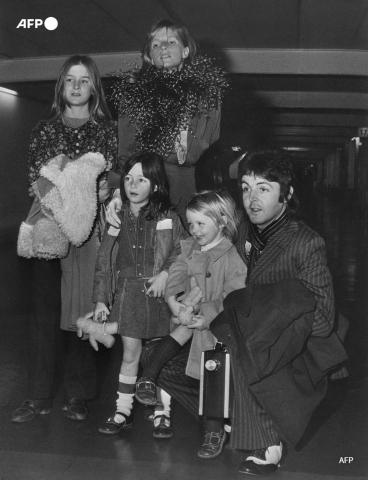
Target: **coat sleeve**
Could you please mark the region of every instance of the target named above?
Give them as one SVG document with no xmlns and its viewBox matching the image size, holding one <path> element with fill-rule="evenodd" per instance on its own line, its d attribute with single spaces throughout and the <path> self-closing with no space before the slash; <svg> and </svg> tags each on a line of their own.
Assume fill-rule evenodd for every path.
<svg viewBox="0 0 368 480">
<path fill-rule="evenodd" d="M 122 174 L 122 170 L 126 162 L 130 156 L 134 154 L 134 149 L 132 146 L 135 140 L 136 129 L 136 125 L 130 121 L 129 117 L 119 117 L 118 122 L 118 163 L 116 168 L 116 172 L 120 175 Z"/>
<path fill-rule="evenodd" d="M 53 137 L 54 133 L 51 124 L 46 122 L 38 122 L 32 131 L 30 141 L 28 152 L 28 166 L 29 172 L 28 177 L 30 185 L 37 181 L 40 175 L 40 171 L 43 165 L 49 160 L 55 156 L 55 141 Z"/>
<path fill-rule="evenodd" d="M 180 254 L 176 260 L 171 266 L 169 270 L 169 275 L 166 283 L 165 294 L 165 300 L 167 301 L 169 297 L 173 296 L 186 291 L 188 283 L 188 265 L 183 255 L 184 254 Z"/>
<path fill-rule="evenodd" d="M 335 308 L 332 278 L 328 268 L 324 241 L 321 237 L 316 235 L 311 238 L 299 249 L 298 260 L 298 274 L 299 278 L 303 283 L 313 294 L 317 302 L 315 313 L 315 317 L 312 328 L 312 335 L 317 336 L 324 337 L 328 336 L 334 326 Z"/>
<path fill-rule="evenodd" d="M 104 127 L 105 132 L 104 153 L 105 159 L 107 163 L 107 170 L 117 171 L 118 167 L 118 136 L 117 125 L 116 121 L 107 121 Z"/>
<path fill-rule="evenodd" d="M 97 257 L 95 269 L 94 283 L 92 301 L 94 303 L 101 302 L 109 305 L 111 298 L 111 283 L 113 275 L 112 268 L 115 268 L 111 264 L 112 250 L 116 241 L 116 237 L 110 235 L 108 232 L 110 225 L 106 225 Z"/>
<path fill-rule="evenodd" d="M 223 301 L 228 294 L 233 291 L 244 287 L 247 273 L 247 268 L 237 253 L 236 253 L 234 247 L 233 253 L 229 254 L 228 261 L 225 271 L 225 279 L 222 294 L 214 300 L 201 303 L 201 312 L 208 320 L 212 321 L 219 313 L 223 311 Z"/>
<path fill-rule="evenodd" d="M 189 134 L 187 158 L 186 159 L 186 164 L 191 165 L 195 165 L 198 161 L 204 151 L 207 150 L 210 145 L 220 138 L 221 107 L 219 107 L 210 111 L 208 116 L 203 115 L 200 117 L 195 119 L 196 123 L 194 126 L 194 132 Z"/>
<path fill-rule="evenodd" d="M 173 249 L 169 257 L 165 261 L 161 269 L 168 271 L 170 267 L 175 261 L 178 257 L 180 255 L 181 251 L 180 241 L 189 237 L 183 226 L 179 216 L 173 212 L 172 216 L 173 226 L 172 232 L 173 238 Z"/>
</svg>

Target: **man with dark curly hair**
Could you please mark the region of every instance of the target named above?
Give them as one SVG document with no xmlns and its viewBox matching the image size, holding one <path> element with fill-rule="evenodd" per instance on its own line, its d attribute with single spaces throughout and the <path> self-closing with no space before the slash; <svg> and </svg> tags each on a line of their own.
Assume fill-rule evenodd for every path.
<svg viewBox="0 0 368 480">
<path fill-rule="evenodd" d="M 239 225 L 237 246 L 238 252 L 248 268 L 246 287 L 228 294 L 224 302 L 224 310 L 212 323 L 210 328 L 215 337 L 229 348 L 231 361 L 232 395 L 230 448 L 250 451 L 238 470 L 242 473 L 256 475 L 270 474 L 275 471 L 282 457 L 282 442 L 295 446 L 299 441 L 314 411 L 325 395 L 328 375 L 337 368 L 340 376 L 347 375 L 338 365 L 346 359 L 345 351 L 335 330 L 335 311 L 332 279 L 327 265 L 324 241 L 318 234 L 297 218 L 298 203 L 294 191 L 292 164 L 286 152 L 271 150 L 257 150 L 247 154 L 238 165 L 238 178 L 246 214 Z M 184 374 L 187 356 L 185 345 L 180 354 L 162 369 L 157 383 L 196 416 L 198 411 L 198 384 Z M 198 454 L 202 458 L 214 458 L 221 453 L 227 435 L 224 420 L 215 418 L 205 423 L 205 440 Z M 154 351 L 154 346 L 148 345 L 141 356 L 143 365 Z"/>
</svg>

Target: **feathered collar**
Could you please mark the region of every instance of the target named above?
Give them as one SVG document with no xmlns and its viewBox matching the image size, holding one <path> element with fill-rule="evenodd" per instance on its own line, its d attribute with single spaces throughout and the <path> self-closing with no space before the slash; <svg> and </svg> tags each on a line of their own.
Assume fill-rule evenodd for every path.
<svg viewBox="0 0 368 480">
<path fill-rule="evenodd" d="M 197 56 L 192 64 L 185 65 L 182 70 L 175 72 L 150 66 L 142 73 L 137 65 L 128 71 L 119 71 L 113 74 L 120 79 L 113 85 L 113 91 L 110 97 L 113 101 L 120 117 L 128 117 L 137 127 L 134 144 L 136 152 L 145 150 L 152 151 L 164 155 L 171 151 L 175 142 L 181 131 L 188 129 L 190 132 L 190 119 L 204 115 L 208 116 L 211 110 L 219 107 L 228 84 L 224 73 L 220 68 L 212 66 L 212 61 L 208 57 Z"/>
</svg>

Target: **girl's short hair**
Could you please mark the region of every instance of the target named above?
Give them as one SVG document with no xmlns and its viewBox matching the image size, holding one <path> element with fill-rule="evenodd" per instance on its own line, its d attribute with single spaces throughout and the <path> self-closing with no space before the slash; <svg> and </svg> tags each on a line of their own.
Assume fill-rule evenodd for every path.
<svg viewBox="0 0 368 480">
<path fill-rule="evenodd" d="M 211 218 L 218 227 L 223 226 L 223 235 L 233 243 L 235 243 L 237 238 L 237 233 L 238 217 L 235 203 L 231 196 L 224 190 L 219 191 L 202 191 L 193 195 L 190 199 L 187 205 L 187 210 L 200 213 Z M 227 217 L 225 223 L 223 217 Z"/>
<path fill-rule="evenodd" d="M 181 42 L 184 47 L 189 49 L 189 55 L 184 59 L 184 63 L 190 64 L 194 59 L 196 53 L 197 47 L 196 43 L 190 34 L 186 26 L 178 24 L 170 20 L 166 19 L 161 19 L 153 24 L 146 37 L 143 45 L 142 52 L 142 71 L 144 71 L 152 64 L 152 60 L 150 54 L 151 44 L 154 37 L 156 33 L 164 28 L 168 29 L 169 28 L 172 30 Z"/>
<path fill-rule="evenodd" d="M 91 82 L 91 96 L 89 100 L 89 112 L 92 119 L 98 118 L 102 119 L 104 118 L 111 119 L 111 115 L 107 105 L 104 93 L 100 76 L 96 65 L 92 58 L 88 56 L 76 55 L 69 57 L 63 65 L 59 74 L 55 88 L 54 100 L 51 108 L 50 117 L 51 121 L 58 119 L 63 115 L 67 106 L 70 106 L 66 100 L 65 89 L 66 78 L 71 68 L 77 65 L 82 65 L 87 69 Z"/>
<path fill-rule="evenodd" d="M 137 163 L 141 163 L 143 176 L 150 181 L 151 187 L 148 203 L 143 207 L 142 211 L 146 213 L 147 220 L 160 220 L 161 217 L 166 215 L 172 206 L 170 201 L 169 190 L 169 185 L 164 166 L 163 158 L 159 155 L 153 152 L 141 152 L 131 156 L 124 165 L 121 177 L 120 189 L 122 198 L 127 200 L 125 193 L 125 177 Z"/>
</svg>

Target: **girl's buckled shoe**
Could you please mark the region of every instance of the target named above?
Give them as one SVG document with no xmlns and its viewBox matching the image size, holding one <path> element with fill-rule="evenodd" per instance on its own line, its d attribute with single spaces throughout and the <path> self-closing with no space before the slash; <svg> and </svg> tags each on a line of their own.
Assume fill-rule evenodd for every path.
<svg viewBox="0 0 368 480">
<path fill-rule="evenodd" d="M 123 430 L 131 428 L 133 425 L 132 419 L 132 415 L 128 416 L 125 414 L 120 412 L 116 412 L 113 416 L 109 417 L 107 421 L 97 430 L 101 433 L 106 434 L 116 434 Z M 116 422 L 114 419 L 116 414 L 123 416 L 126 420 L 120 423 Z"/>
<path fill-rule="evenodd" d="M 141 377 L 136 384 L 136 391 L 135 396 L 138 401 L 143 404 L 148 405 L 153 405 L 157 404 L 156 387 L 154 380 L 149 378 Z"/>
<path fill-rule="evenodd" d="M 157 415 L 154 420 L 154 424 L 155 426 L 153 434 L 153 437 L 163 439 L 169 438 L 173 437 L 173 431 L 171 427 L 171 422 L 170 418 L 163 414 L 159 415 Z M 156 421 L 159 420 L 158 422 Z"/>
</svg>

